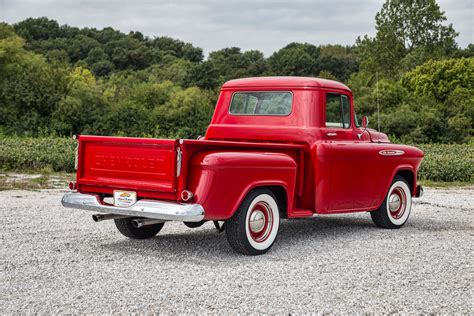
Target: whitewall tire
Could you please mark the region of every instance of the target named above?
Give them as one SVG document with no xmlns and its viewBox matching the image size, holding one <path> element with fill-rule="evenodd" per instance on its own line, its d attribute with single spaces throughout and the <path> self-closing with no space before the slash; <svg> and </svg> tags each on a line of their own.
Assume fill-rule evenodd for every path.
<svg viewBox="0 0 474 316">
<path fill-rule="evenodd" d="M 371 216 L 375 224 L 380 227 L 385 228 L 394 229 L 402 227 L 407 221 L 410 215 L 412 207 L 412 199 L 410 187 L 404 178 L 397 176 L 393 181 L 384 200 L 384 201 L 379 209 L 371 212 Z"/>
<path fill-rule="evenodd" d="M 237 252 L 248 255 L 257 255 L 265 253 L 271 248 L 275 241 L 278 233 L 280 221 L 279 205 L 275 196 L 270 190 L 262 188 L 263 189 L 257 189 L 248 194 L 237 211 L 232 218 L 226 221 L 225 225 L 226 237 L 231 247 Z"/>
</svg>

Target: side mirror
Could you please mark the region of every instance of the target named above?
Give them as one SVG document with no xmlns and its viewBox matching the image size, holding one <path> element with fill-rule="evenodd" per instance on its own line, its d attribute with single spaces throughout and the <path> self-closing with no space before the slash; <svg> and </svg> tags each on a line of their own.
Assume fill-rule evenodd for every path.
<svg viewBox="0 0 474 316">
<path fill-rule="evenodd" d="M 368 126 L 369 122 L 369 120 L 367 116 L 363 116 L 362 119 L 362 126 L 365 130 Z"/>
</svg>

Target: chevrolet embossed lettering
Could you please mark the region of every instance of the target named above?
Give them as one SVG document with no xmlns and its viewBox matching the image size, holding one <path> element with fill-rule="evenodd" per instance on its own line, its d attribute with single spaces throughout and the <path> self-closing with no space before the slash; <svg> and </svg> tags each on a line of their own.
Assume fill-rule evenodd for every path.
<svg viewBox="0 0 474 316">
<path fill-rule="evenodd" d="M 380 153 L 379 154 L 383 156 L 399 156 L 404 154 L 405 152 L 401 150 L 382 150 L 378 152 Z"/>
</svg>

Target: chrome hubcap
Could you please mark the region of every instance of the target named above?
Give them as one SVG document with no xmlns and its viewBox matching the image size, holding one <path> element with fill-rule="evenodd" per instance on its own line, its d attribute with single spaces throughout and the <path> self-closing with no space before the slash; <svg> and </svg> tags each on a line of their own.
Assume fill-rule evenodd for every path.
<svg viewBox="0 0 474 316">
<path fill-rule="evenodd" d="M 254 210 L 251 215 L 250 218 L 250 229 L 252 233 L 258 233 L 262 231 L 264 229 L 265 225 L 265 217 L 263 212 L 259 210 Z"/>
<path fill-rule="evenodd" d="M 251 208 L 247 223 L 248 227 L 248 232 L 250 233 L 250 237 L 256 242 L 260 243 L 265 241 L 269 236 L 272 230 L 273 224 L 273 216 L 271 207 L 267 203 L 263 201 L 259 201 Z"/>
<path fill-rule="evenodd" d="M 389 202 L 389 208 L 391 212 L 393 212 L 397 211 L 400 207 L 401 202 L 400 197 L 398 194 L 394 193 L 390 195 Z"/>
<path fill-rule="evenodd" d="M 407 199 L 406 195 L 404 191 L 401 187 L 395 187 L 391 193 L 389 197 L 388 204 L 389 213 L 392 218 L 397 219 L 401 218 L 404 214 L 406 209 Z"/>
</svg>

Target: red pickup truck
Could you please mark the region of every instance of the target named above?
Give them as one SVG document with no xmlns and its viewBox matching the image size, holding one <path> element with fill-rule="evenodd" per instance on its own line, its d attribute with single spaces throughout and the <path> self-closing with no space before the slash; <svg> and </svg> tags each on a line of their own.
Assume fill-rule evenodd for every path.
<svg viewBox="0 0 474 316">
<path fill-rule="evenodd" d="M 412 197 L 420 197 L 424 191 L 417 183 L 417 172 L 423 158 L 423 152 L 415 147 L 390 143 L 386 135 L 368 128 L 366 117 L 359 126 L 354 110 L 353 95 L 347 86 L 331 80 L 300 77 L 264 77 L 233 80 L 223 84 L 212 120 L 204 137 L 196 140 L 85 136 L 78 136 L 77 179 L 69 184 L 72 192 L 63 195 L 62 204 L 67 207 L 98 212 L 93 217 L 95 221 L 114 219 L 117 229 L 127 237 L 140 239 L 153 237 L 160 231 L 166 221 L 181 221 L 189 227 L 198 227 L 206 221 L 213 221 L 220 230 L 224 230 L 230 246 L 239 253 L 250 255 L 263 254 L 271 248 L 277 236 L 281 218 L 303 218 L 315 215 L 355 212 L 369 212 L 376 226 L 387 228 L 400 228 L 408 219 L 412 206 Z"/>
</svg>

